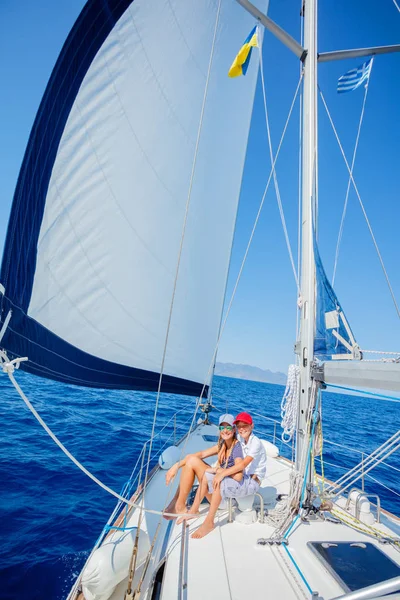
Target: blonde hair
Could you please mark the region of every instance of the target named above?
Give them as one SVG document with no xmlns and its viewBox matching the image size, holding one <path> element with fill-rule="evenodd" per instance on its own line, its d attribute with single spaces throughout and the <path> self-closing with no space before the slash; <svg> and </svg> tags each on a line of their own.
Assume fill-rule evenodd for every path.
<svg viewBox="0 0 400 600">
<path fill-rule="evenodd" d="M 225 468 L 232 453 L 234 447 L 237 442 L 238 444 L 237 434 L 235 429 L 232 431 L 234 432 L 233 437 L 232 444 L 229 450 L 228 449 L 225 441 L 222 437 L 220 431 L 218 442 L 218 466 L 222 466 L 222 463 L 225 463 L 223 468 Z"/>
</svg>

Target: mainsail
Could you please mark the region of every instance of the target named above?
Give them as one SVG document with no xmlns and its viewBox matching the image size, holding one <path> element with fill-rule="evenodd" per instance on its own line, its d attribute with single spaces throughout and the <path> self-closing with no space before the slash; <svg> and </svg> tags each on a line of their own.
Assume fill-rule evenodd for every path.
<svg viewBox="0 0 400 600">
<path fill-rule="evenodd" d="M 361 358 L 359 348 L 337 297 L 326 275 L 319 252 L 318 246 L 314 235 L 314 256 L 316 272 L 316 323 L 314 343 L 314 353 L 315 357 L 322 361 L 334 359 L 347 359 Z"/>
<path fill-rule="evenodd" d="M 161 391 L 198 395 L 209 374 L 219 330 L 257 73 L 257 60 L 253 60 L 245 78 L 229 79 L 226 74 L 240 42 L 255 23 L 234 1 L 225 3 L 169 0 L 89 0 L 68 37 L 54 69 L 35 120 L 17 184 L 2 262 L 0 281 L 3 286 L 1 324 L 12 314 L 0 345 L 12 356 L 26 356 L 30 359 L 21 366 L 35 374 L 82 386 L 157 390 L 168 325 L 169 333 Z M 178 259 L 182 244 L 179 275 L 176 280 Z M 266 0 L 260 2 L 260 9 L 266 9 Z"/>
</svg>

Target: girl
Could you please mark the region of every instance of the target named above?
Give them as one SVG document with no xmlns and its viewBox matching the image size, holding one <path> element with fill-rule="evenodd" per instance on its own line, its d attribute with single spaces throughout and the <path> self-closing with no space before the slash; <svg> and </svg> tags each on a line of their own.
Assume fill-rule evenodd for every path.
<svg viewBox="0 0 400 600">
<path fill-rule="evenodd" d="M 196 494 L 194 502 L 187 516 L 181 518 L 177 521 L 179 523 L 186 519 L 194 518 L 197 514 L 202 501 L 205 495 L 210 503 L 209 512 L 204 522 L 192 535 L 193 538 L 202 538 L 214 529 L 214 518 L 222 499 L 229 497 L 234 497 L 241 485 L 243 478 L 243 454 L 241 446 L 237 438 L 233 415 L 221 415 L 219 428 L 220 432 L 218 444 L 218 462 L 216 467 L 210 467 L 206 469 Z M 229 475 L 227 470 L 232 468 L 233 466 L 236 473 Z"/>
<path fill-rule="evenodd" d="M 209 491 L 207 486 L 208 480 L 206 479 L 203 484 L 201 500 L 206 495 L 211 500 L 211 494 L 215 486 L 219 487 L 220 482 L 222 479 L 217 469 L 222 470 L 221 467 L 227 468 L 237 465 L 243 458 L 243 453 L 236 437 L 236 432 L 234 424 L 234 417 L 230 414 L 225 414 L 220 417 L 219 421 L 220 433 L 218 443 L 214 446 L 206 450 L 193 454 L 188 455 L 182 460 L 176 463 L 169 469 L 166 475 L 167 486 L 177 474 L 179 469 L 182 468 L 182 472 L 180 480 L 180 484 L 174 497 L 168 506 L 165 510 L 166 513 L 182 513 L 186 512 L 186 501 L 194 482 L 196 476 L 198 480 L 200 489 L 206 472 L 210 482 Z M 217 468 L 212 468 L 203 460 L 216 455 L 218 458 Z M 235 475 L 235 481 L 240 482 L 243 469 L 237 468 Z M 193 510 L 190 511 L 190 518 L 193 514 Z M 195 501 L 194 506 L 201 503 Z M 166 519 L 173 518 L 165 516 Z M 198 489 L 198 494 L 200 497 L 200 492 Z"/>
</svg>

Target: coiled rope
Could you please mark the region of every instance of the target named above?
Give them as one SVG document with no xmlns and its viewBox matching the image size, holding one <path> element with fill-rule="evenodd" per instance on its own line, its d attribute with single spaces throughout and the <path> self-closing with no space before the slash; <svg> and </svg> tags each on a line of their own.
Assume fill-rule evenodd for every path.
<svg viewBox="0 0 400 600">
<path fill-rule="evenodd" d="M 281 425 L 283 429 L 281 437 L 282 441 L 287 444 L 292 440 L 297 422 L 297 413 L 299 401 L 300 387 L 300 367 L 293 364 L 288 367 L 287 385 L 284 393 L 281 405 Z"/>
</svg>

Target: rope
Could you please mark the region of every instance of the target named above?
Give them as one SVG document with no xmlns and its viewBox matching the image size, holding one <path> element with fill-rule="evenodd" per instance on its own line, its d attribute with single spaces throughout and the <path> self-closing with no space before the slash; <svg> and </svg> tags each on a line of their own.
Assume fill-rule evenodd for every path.
<svg viewBox="0 0 400 600">
<path fill-rule="evenodd" d="M 398 11 L 400 12 L 400 7 L 397 3 L 396 0 L 393 0 L 393 2 Z"/>
<path fill-rule="evenodd" d="M 356 139 L 348 182 L 345 199 L 341 220 L 336 248 L 332 281 L 332 287 L 334 287 L 337 265 L 341 241 L 343 232 L 344 222 L 346 214 L 349 194 L 350 188 L 355 162 L 358 145 L 364 114 L 366 101 L 368 93 L 369 85 L 369 77 L 367 83 L 365 87 L 364 97 L 360 117 Z M 373 60 L 372 58 L 371 65 L 371 70 L 372 68 Z"/>
<path fill-rule="evenodd" d="M 297 598 L 308 598 L 305 593 L 303 589 L 300 585 L 297 579 L 285 557 L 282 552 L 280 559 L 278 555 L 279 554 L 279 546 L 270 546 L 271 552 L 275 559 L 277 564 L 281 570 L 284 576 L 291 588 L 293 592 Z M 298 594 L 300 589 L 301 595 Z M 277 552 L 275 554 L 275 547 Z"/>
<path fill-rule="evenodd" d="M 372 536 L 376 538 L 385 538 L 390 540 L 393 545 L 398 546 L 400 545 L 398 539 L 393 537 L 389 535 L 383 535 L 383 532 L 379 530 L 371 525 L 366 524 L 357 519 L 351 515 L 338 508 L 333 508 L 332 512 L 335 516 L 345 524 L 367 535 Z"/>
<path fill-rule="evenodd" d="M 300 367 L 293 364 L 289 365 L 288 372 L 287 383 L 281 404 L 281 415 L 282 419 L 281 424 L 283 431 L 281 437 L 282 441 L 287 444 L 292 440 L 296 428 L 297 420 L 297 415 L 300 391 Z"/>
<path fill-rule="evenodd" d="M 27 359 L 22 358 L 14 359 L 14 361 L 9 361 L 4 351 L 0 350 L 0 355 L 4 362 L 2 364 L 3 371 L 7 373 L 16 390 L 28 408 L 48 434 L 69 459 L 85 474 L 100 487 L 116 498 L 121 502 L 135 508 L 140 508 L 140 504 L 131 501 L 127 499 L 120 494 L 116 492 L 101 481 L 83 466 L 67 449 L 42 419 L 23 392 L 16 380 L 13 374 L 16 362 L 20 362 Z M 143 511 L 148 513 L 169 516 L 184 516 L 184 514 L 180 515 L 173 514 L 146 508 L 143 508 Z"/>
<path fill-rule="evenodd" d="M 311 595 L 313 594 L 313 592 L 305 577 L 297 563 L 291 554 L 289 550 L 286 545 L 283 544 L 282 547 L 284 549 L 299 575 Z"/>
<path fill-rule="evenodd" d="M 290 493 L 274 510 L 268 511 L 266 522 L 276 527 L 269 539 L 275 539 L 279 537 L 286 537 L 296 522 L 297 518 L 293 521 L 294 514 L 305 489 L 306 479 L 305 475 L 308 468 L 307 462 L 310 456 L 310 452 L 314 432 L 315 420 L 311 429 L 311 422 L 316 410 L 318 410 L 319 397 L 318 397 L 314 411 L 309 410 L 306 426 L 306 431 L 311 431 L 310 440 L 310 445 L 304 444 L 298 472 L 292 470 L 290 473 Z M 310 405 L 312 406 L 314 402 L 316 390 L 316 384 L 313 382 L 310 399 Z M 303 486 L 300 491 L 300 486 L 303 481 Z"/>
<path fill-rule="evenodd" d="M 298 274 L 295 265 L 289 237 L 285 218 L 277 178 L 273 154 L 270 128 L 269 121 L 266 98 L 266 94 L 264 76 L 262 54 L 262 45 L 260 48 L 260 68 L 265 116 L 269 148 L 270 158 L 273 170 L 273 176 L 276 195 L 280 216 L 290 260 L 299 297 L 301 295 Z M 299 76 L 302 77 L 302 72 Z"/>
<path fill-rule="evenodd" d="M 358 389 L 341 386 L 331 384 L 327 384 L 329 388 L 333 388 L 340 389 L 348 391 L 356 392 L 364 394 L 371 396 L 376 397 L 375 399 L 381 398 L 392 402 L 399 403 L 400 403 L 400 399 L 398 399 L 394 397 L 367 391 Z M 375 398 L 370 398 L 373 399 Z"/>
<path fill-rule="evenodd" d="M 355 181 L 352 174 L 338 135 L 331 116 L 321 89 L 319 87 L 320 94 L 330 122 L 332 127 L 344 160 L 350 176 L 351 180 L 362 210 L 365 219 L 373 241 L 381 265 L 390 293 L 398 316 L 400 319 L 400 310 L 397 303 L 389 278 L 377 243 L 371 226 Z"/>
</svg>

